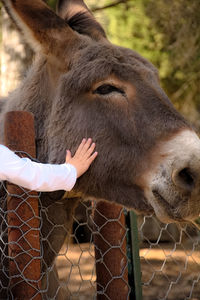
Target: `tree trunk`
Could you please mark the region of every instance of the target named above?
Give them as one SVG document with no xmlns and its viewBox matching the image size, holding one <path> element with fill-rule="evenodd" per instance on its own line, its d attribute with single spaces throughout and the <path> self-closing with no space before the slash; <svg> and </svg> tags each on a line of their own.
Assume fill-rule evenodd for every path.
<svg viewBox="0 0 200 300">
<path fill-rule="evenodd" d="M 16 28 L 3 8 L 2 7 L 1 13 L 2 11 L 2 36 L 1 59 L 1 96 L 7 96 L 9 92 L 15 89 L 24 76 L 25 72 L 29 66 L 32 60 L 33 53 L 29 46 L 22 40 L 21 36 Z"/>
</svg>

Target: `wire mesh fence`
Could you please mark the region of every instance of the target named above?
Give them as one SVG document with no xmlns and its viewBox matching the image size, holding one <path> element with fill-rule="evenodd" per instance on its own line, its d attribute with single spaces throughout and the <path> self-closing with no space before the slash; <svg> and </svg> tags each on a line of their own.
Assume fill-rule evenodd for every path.
<svg viewBox="0 0 200 300">
<path fill-rule="evenodd" d="M 181 227 L 173 224 L 162 224 L 153 216 L 138 217 L 138 232 L 136 221 L 132 222 L 124 208 L 116 205 L 104 202 L 82 201 L 77 198 L 63 199 L 63 192 L 38 194 L 2 181 L 0 187 L 0 299 L 32 299 L 36 300 L 43 299 L 47 300 L 51 299 L 62 300 L 69 299 L 86 300 L 95 299 L 102 300 L 106 299 L 117 300 L 133 299 L 140 300 L 142 296 L 136 291 L 140 288 L 140 278 L 139 255 L 137 258 L 137 251 L 138 243 L 136 237 L 139 232 L 140 248 L 140 259 L 142 275 L 143 299 L 148 300 L 164 299 L 175 300 L 200 299 L 200 264 L 199 251 L 200 245 L 199 232 L 186 225 Z M 10 137 L 19 120 L 23 120 L 24 113 L 20 112 L 20 119 L 18 114 L 10 114 L 7 129 Z M 17 129 L 22 131 L 19 136 L 27 135 L 33 121 L 32 117 Z M 22 156 L 29 156 L 24 149 L 27 145 L 22 145 L 23 151 L 17 153 Z M 14 141 L 18 135 L 14 136 L 7 144 L 16 145 Z M 29 146 L 29 153 L 33 153 L 33 145 Z M 15 149 L 20 149 L 18 144 Z"/>
<path fill-rule="evenodd" d="M 119 293 L 119 290 L 113 290 L 113 282 L 116 280 L 115 286 L 124 286 L 125 294 L 129 295 L 129 288 L 128 281 L 125 275 L 127 272 L 128 264 L 126 258 L 126 244 L 125 246 L 127 228 L 120 222 L 123 215 L 123 208 L 119 209 L 119 214 L 117 218 L 111 218 L 107 219 L 97 208 L 95 202 L 85 202 L 81 201 L 72 217 L 73 223 L 73 228 L 70 232 L 65 223 L 55 224 L 54 216 L 49 213 L 52 205 L 55 213 L 60 213 L 63 208 L 62 202 L 55 204 L 62 207 L 56 211 L 54 202 L 47 207 L 43 205 L 39 195 L 32 196 L 32 192 L 19 187 L 17 195 L 10 193 L 5 183 L 1 181 L 0 215 L 1 219 L 0 224 L 1 231 L 0 246 L 0 299 L 97 299 L 113 299 L 113 293 Z M 40 234 L 40 246 L 38 249 L 37 240 L 37 235 L 35 240 L 36 246 L 30 243 L 29 239 L 27 239 L 27 234 L 35 234 L 34 230 L 39 230 Z M 30 199 L 39 201 L 40 212 L 38 217 L 30 204 Z M 15 210 L 9 208 L 9 199 L 17 199 L 18 203 Z M 21 208 L 26 204 L 31 216 L 27 217 L 27 212 L 22 217 Z M 102 272 L 102 278 L 97 282 L 96 270 L 99 264 Z M 112 239 L 107 239 L 104 230 L 108 232 L 111 225 L 113 232 Z M 54 245 L 60 244 L 58 233 L 61 232 L 63 241 L 62 247 L 60 248 Z M 94 213 L 100 214 L 101 222 L 95 223 Z M 122 238 L 116 241 L 114 233 L 120 231 Z M 36 278 L 34 274 L 34 268 L 39 268 L 40 272 L 40 276 Z M 46 222 L 48 219 L 48 232 L 45 233 L 43 227 Z M 35 228 L 31 222 L 36 219 L 40 221 Z M 116 255 L 112 252 L 117 251 L 118 264 L 113 259 Z M 96 239 L 101 239 L 100 244 L 92 242 Z M 18 289 L 25 289 L 22 291 L 18 297 Z M 54 259 L 47 260 L 52 256 L 53 252 Z M 8 220 L 12 217 L 12 223 Z M 16 236 L 12 240 L 12 234 Z M 97 247 L 103 243 L 103 247 Z M 112 274 L 112 270 L 117 273 Z"/>
<path fill-rule="evenodd" d="M 1 230 L 0 245 L 0 258 L 1 256 L 0 265 L 0 299 L 17 299 L 16 296 L 20 290 L 21 299 L 39 299 L 40 287 L 41 280 L 40 263 L 41 255 L 39 241 L 39 226 L 40 220 L 34 210 L 35 202 L 38 197 L 35 193 L 31 192 L 17 186 L 17 191 L 16 195 L 13 191 L 16 191 L 16 187 L 10 184 L 6 186 L 2 181 L 0 188 L 1 188 L 0 209 L 0 226 Z"/>
<path fill-rule="evenodd" d="M 187 225 L 182 226 L 173 224 L 163 224 L 157 220 L 154 216 L 145 216 L 139 218 L 140 252 L 140 257 L 142 273 L 143 291 L 143 299 L 146 300 L 164 299 L 175 300 L 191 299 L 195 300 L 200 299 L 200 247 L 200 236 L 198 230 Z"/>
<path fill-rule="evenodd" d="M 0 247 L 0 299 L 16 299 L 15 295 L 18 285 L 21 289 L 24 281 L 24 298 L 17 299 L 97 299 L 130 299 L 130 287 L 126 276 L 124 276 L 128 269 L 128 260 L 122 261 L 125 254 L 124 243 L 128 230 L 120 220 L 124 210 L 120 210 L 118 218 L 108 219 L 99 212 L 95 202 L 87 202 L 81 201 L 73 216 L 73 228 L 71 232 L 62 224 L 55 224 L 48 213 L 52 206 L 43 206 L 39 195 L 33 196 L 39 200 L 40 212 L 39 224 L 40 236 L 40 252 L 37 246 L 27 244 L 26 236 L 35 228 L 30 223 L 34 218 L 39 219 L 34 213 L 28 203 L 33 193 L 20 188 L 21 194 L 15 195 L 10 193 L 2 181 L 1 186 L 0 209 L 0 226 L 1 230 Z M 171 224 L 162 224 L 153 216 L 139 217 L 138 223 L 140 242 L 140 256 L 142 273 L 143 295 L 143 300 L 164 299 L 180 300 L 187 299 L 199 299 L 200 291 L 199 282 L 200 278 L 199 233 L 186 225 L 181 228 L 177 225 Z M 8 216 L 13 213 L 19 218 L 18 211 L 25 202 L 32 212 L 32 217 L 20 221 L 20 227 L 13 228 L 19 232 L 19 239 L 14 242 L 7 236 L 11 229 L 9 223 Z M 53 230 L 58 233 L 61 227 L 65 237 L 62 247 L 57 251 L 53 245 L 58 241 L 51 239 L 51 229 L 46 236 L 41 234 L 45 215 L 48 220 L 52 225 Z M 114 249 L 119 249 L 118 257 L 121 270 L 120 275 L 111 273 L 105 257 Z M 121 231 L 123 238 L 114 245 L 107 241 L 104 230 L 107 231 L 107 226 L 113 223 L 116 231 Z M 103 266 L 102 275 L 105 285 L 98 287 L 96 272 L 96 267 L 99 262 Z M 15 197 L 21 201 L 14 212 L 8 208 L 6 204 L 9 197 Z M 115 298 L 110 293 L 119 293 L 120 281 L 127 287 L 127 297 Z M 40 278 L 34 278 L 34 269 L 27 271 L 32 263 L 33 269 L 35 262 L 41 264 Z M 45 253 L 50 251 L 49 249 L 53 250 L 55 258 L 51 264 L 47 264 Z M 104 248 L 99 249 L 94 244 L 96 234 L 104 241 Z M 97 225 L 94 221 L 94 213 L 97 209 L 97 213 L 101 214 L 102 223 Z M 117 279 L 114 292 L 109 290 L 113 279 Z M 29 298 L 27 293 L 27 284 L 31 289 L 33 295 Z M 26 263 L 22 269 L 20 255 Z M 12 273 L 11 269 L 14 262 L 16 273 Z M 112 253 L 108 256 L 112 265 Z M 95 258 L 95 249 L 98 254 Z M 15 251 L 15 257 L 11 251 Z M 32 279 L 29 274 L 33 274 Z M 120 261 L 120 252 L 122 256 Z"/>
</svg>

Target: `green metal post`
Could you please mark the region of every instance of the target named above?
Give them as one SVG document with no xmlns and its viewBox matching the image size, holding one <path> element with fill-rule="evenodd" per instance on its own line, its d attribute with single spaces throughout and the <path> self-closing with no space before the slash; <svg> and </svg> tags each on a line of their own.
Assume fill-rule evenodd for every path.
<svg viewBox="0 0 200 300">
<path fill-rule="evenodd" d="M 135 289 L 135 294 L 136 300 L 142 300 L 142 292 L 141 273 L 140 259 L 139 252 L 139 244 L 138 233 L 137 218 L 136 214 L 132 211 L 130 213 L 129 211 L 130 221 L 131 238 L 132 248 L 132 257 L 134 269 L 134 273 Z"/>
<path fill-rule="evenodd" d="M 142 293 L 141 274 L 140 262 L 139 251 L 139 243 L 138 234 L 137 221 L 137 217 L 135 213 L 131 212 L 127 213 L 126 209 L 125 211 L 127 228 L 129 229 L 127 233 L 127 247 L 128 267 L 128 271 L 129 285 L 131 289 L 130 296 L 130 300 L 142 300 Z"/>
</svg>

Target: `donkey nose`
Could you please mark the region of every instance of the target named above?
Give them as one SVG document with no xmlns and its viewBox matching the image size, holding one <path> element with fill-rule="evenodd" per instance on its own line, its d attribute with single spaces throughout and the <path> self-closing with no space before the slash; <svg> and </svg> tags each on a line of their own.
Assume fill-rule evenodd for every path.
<svg viewBox="0 0 200 300">
<path fill-rule="evenodd" d="M 195 187 L 196 176 L 195 175 L 193 171 L 190 167 L 186 167 L 176 170 L 174 170 L 172 174 L 172 180 L 175 185 L 183 192 L 192 192 L 192 191 Z"/>
</svg>

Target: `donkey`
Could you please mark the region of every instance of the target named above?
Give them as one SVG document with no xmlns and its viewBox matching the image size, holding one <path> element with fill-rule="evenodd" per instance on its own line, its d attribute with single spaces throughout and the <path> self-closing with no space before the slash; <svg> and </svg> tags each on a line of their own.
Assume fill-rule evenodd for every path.
<svg viewBox="0 0 200 300">
<path fill-rule="evenodd" d="M 57 15 L 41 0 L 2 0 L 4 6 L 35 52 L 36 58 L 25 79 L 17 90 L 10 94 L 7 100 L 2 104 L 1 119 L 2 125 L 5 112 L 13 110 L 24 110 L 32 112 L 35 117 L 37 156 L 40 162 L 63 163 L 66 148 L 74 151 L 83 137 L 93 137 L 99 155 L 86 174 L 78 179 L 73 191 L 75 195 L 85 198 L 115 202 L 141 213 L 154 213 L 162 222 L 182 222 L 194 220 L 200 213 L 199 197 L 200 183 L 200 141 L 192 127 L 176 110 L 160 86 L 158 72 L 153 65 L 134 51 L 111 44 L 107 39 L 105 31 L 95 19 L 82 0 L 58 0 Z M 42 204 L 48 208 L 48 216 L 44 215 L 42 233 L 45 238 L 51 230 L 50 240 L 51 248 L 44 238 L 44 261 L 47 266 L 52 264 L 55 254 L 61 247 L 69 227 L 72 212 L 78 201 L 76 198 L 65 200 L 64 190 L 57 193 L 48 193 L 43 195 Z M 62 228 L 53 225 L 65 224 L 66 229 Z"/>
</svg>

